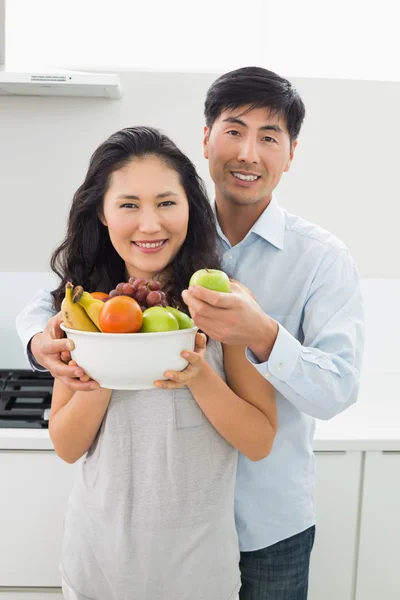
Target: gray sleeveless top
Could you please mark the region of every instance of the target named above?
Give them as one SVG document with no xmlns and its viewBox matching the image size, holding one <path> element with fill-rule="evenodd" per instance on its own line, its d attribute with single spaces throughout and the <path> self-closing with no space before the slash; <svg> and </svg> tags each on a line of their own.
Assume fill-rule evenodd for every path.
<svg viewBox="0 0 400 600">
<path fill-rule="evenodd" d="M 64 523 L 64 534 L 61 565 L 62 576 L 81 600 L 229 600 L 235 598 L 240 588 L 239 553 L 234 518 L 234 494 L 237 460 L 237 452 L 211 425 L 187 388 L 176 390 L 155 389 L 138 391 L 114 391 L 98 435 L 79 467 Z M 222 350 L 219 343 L 209 339 L 207 346 L 207 360 L 220 376 L 224 379 Z"/>
</svg>

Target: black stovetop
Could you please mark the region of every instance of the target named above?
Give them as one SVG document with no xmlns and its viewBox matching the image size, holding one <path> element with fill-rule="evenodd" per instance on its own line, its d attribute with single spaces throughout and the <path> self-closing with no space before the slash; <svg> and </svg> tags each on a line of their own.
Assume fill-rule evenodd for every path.
<svg viewBox="0 0 400 600">
<path fill-rule="evenodd" d="M 48 373 L 34 372 L 28 369 L 0 369 L 0 428 L 47 428 L 49 416 L 54 378 Z"/>
</svg>

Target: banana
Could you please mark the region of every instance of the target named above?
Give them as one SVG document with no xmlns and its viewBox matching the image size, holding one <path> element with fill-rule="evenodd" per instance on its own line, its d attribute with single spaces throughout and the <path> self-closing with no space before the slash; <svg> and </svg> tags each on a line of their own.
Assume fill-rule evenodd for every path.
<svg viewBox="0 0 400 600">
<path fill-rule="evenodd" d="M 73 295 L 74 287 L 71 282 L 67 282 L 65 288 L 65 299 L 62 301 L 61 310 L 64 322 L 67 327 L 71 329 L 93 332 L 98 332 L 99 330 L 93 322 L 88 316 L 82 306 L 73 302 Z"/>
<path fill-rule="evenodd" d="M 83 290 L 83 286 L 76 286 L 73 292 L 73 296 L 72 300 L 75 305 L 78 303 L 82 306 L 87 315 L 101 332 L 101 328 L 99 322 L 100 314 L 104 306 L 104 301 L 96 299 L 89 293 Z"/>
</svg>

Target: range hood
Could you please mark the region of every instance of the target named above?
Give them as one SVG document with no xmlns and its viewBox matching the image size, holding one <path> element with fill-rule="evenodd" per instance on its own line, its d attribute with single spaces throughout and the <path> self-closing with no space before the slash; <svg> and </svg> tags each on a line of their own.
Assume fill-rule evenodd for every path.
<svg viewBox="0 0 400 600">
<path fill-rule="evenodd" d="M 66 96 L 119 99 L 122 95 L 122 91 L 118 75 L 114 74 L 94 73 L 53 69 L 9 69 L 0 66 L 0 95 L 54 96 Z"/>
<path fill-rule="evenodd" d="M 65 96 L 118 99 L 123 95 L 119 76 L 115 74 L 96 72 L 70 71 L 55 68 L 25 67 L 14 68 L 6 64 L 6 19 L 5 0 L 0 0 L 0 95 L 53 96 Z"/>
</svg>

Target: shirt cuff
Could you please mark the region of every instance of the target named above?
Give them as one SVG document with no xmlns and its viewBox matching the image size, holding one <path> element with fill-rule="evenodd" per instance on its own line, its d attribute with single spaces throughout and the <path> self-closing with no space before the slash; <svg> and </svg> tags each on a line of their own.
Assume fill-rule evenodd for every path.
<svg viewBox="0 0 400 600">
<path fill-rule="evenodd" d="M 43 331 L 43 329 L 39 329 L 36 327 L 28 329 L 22 340 L 25 356 L 32 370 L 42 372 L 47 372 L 49 371 L 37 362 L 29 348 L 29 344 L 34 335 Z"/>
<path fill-rule="evenodd" d="M 294 338 L 282 325 L 278 323 L 278 334 L 268 361 L 261 363 L 249 348 L 246 348 L 246 356 L 249 361 L 264 377 L 274 377 L 281 381 L 288 381 L 292 375 L 298 361 L 302 347 L 299 341 Z"/>
</svg>

